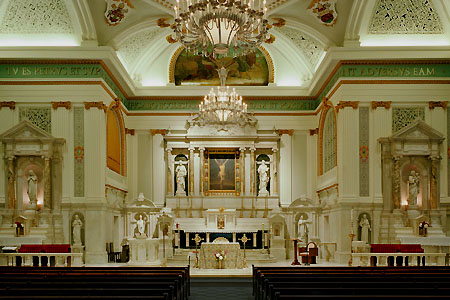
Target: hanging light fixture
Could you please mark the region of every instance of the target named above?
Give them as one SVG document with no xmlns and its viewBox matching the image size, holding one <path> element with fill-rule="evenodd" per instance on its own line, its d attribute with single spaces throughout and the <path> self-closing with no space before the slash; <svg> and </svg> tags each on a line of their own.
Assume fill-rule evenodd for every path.
<svg viewBox="0 0 450 300">
<path fill-rule="evenodd" d="M 228 71 L 223 66 L 218 70 L 221 85 L 217 88 L 216 92 L 212 87 L 209 94 L 205 96 L 203 100 L 199 105 L 199 114 L 198 116 L 201 121 L 202 125 L 207 124 L 211 124 L 223 126 L 230 124 L 237 124 L 242 126 L 252 122 L 255 120 L 247 114 L 247 104 L 243 103 L 242 96 L 238 95 L 234 88 L 231 92 L 229 87 L 225 87 L 226 78 Z"/>
<path fill-rule="evenodd" d="M 217 57 L 217 55 L 228 56 L 233 56 L 244 55 L 253 50 L 263 42 L 270 38 L 268 31 L 271 26 L 266 18 L 267 13 L 266 0 L 243 0 L 239 1 L 233 0 L 177 0 L 177 4 L 174 8 L 175 14 L 175 23 L 173 27 L 176 40 L 183 44 L 190 52 L 207 56 Z"/>
</svg>

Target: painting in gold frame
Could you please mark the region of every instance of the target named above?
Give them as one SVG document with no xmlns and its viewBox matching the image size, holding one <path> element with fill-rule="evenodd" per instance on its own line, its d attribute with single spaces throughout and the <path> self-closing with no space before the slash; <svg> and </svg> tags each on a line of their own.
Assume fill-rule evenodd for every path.
<svg viewBox="0 0 450 300">
<path fill-rule="evenodd" d="M 205 151 L 205 178 L 206 184 L 205 195 L 235 194 L 239 195 L 240 186 L 239 167 L 239 151 L 234 149 L 209 149 Z"/>
</svg>

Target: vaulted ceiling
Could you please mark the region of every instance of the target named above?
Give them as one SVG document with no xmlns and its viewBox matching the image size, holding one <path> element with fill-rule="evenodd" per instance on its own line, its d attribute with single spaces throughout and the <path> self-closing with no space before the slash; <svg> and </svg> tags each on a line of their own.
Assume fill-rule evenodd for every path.
<svg viewBox="0 0 450 300">
<path fill-rule="evenodd" d="M 171 28 L 158 26 L 158 20 L 165 18 L 167 23 L 173 22 L 171 10 L 175 2 L 171 0 L 1 0 L 0 5 L 0 53 L 12 47 L 20 49 L 32 48 L 36 58 L 44 56 L 49 59 L 49 51 L 65 49 L 67 58 L 82 58 L 93 57 L 112 61 L 128 86 L 136 94 L 157 93 L 179 93 L 169 81 L 169 67 L 172 57 L 181 45 L 168 43 L 166 38 L 171 32 Z M 306 95 L 310 94 L 333 60 L 332 52 L 341 54 L 335 56 L 350 59 L 365 57 L 355 57 L 355 53 L 365 53 L 366 49 L 374 50 L 373 46 L 388 48 L 394 46 L 411 47 L 411 49 L 450 49 L 450 0 L 335 0 L 336 22 L 333 26 L 324 25 L 308 8 L 313 0 L 270 0 L 268 14 L 272 24 L 281 18 L 286 21 L 285 26 L 272 28 L 271 32 L 276 38 L 273 44 L 263 44 L 273 61 L 276 79 L 270 89 L 289 94 Z M 105 13 L 108 3 L 127 3 L 128 11 L 122 21 L 113 26 L 106 22 Z M 180 89 L 191 89 L 195 94 L 195 88 L 185 87 Z M 332 4 L 332 0 L 321 0 Z"/>
</svg>

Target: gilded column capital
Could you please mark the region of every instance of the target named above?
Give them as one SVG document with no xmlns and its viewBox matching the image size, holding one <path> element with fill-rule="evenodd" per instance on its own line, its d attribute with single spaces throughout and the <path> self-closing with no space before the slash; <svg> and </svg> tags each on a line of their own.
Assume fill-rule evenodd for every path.
<svg viewBox="0 0 450 300">
<path fill-rule="evenodd" d="M 125 134 L 129 134 L 133 136 L 135 135 L 135 129 L 133 129 L 125 128 Z"/>
<path fill-rule="evenodd" d="M 201 152 L 204 152 L 205 151 L 205 147 L 200 147 L 197 149 Z"/>
<path fill-rule="evenodd" d="M 15 108 L 15 103 L 17 102 L 13 101 L 1 101 L 0 104 L 0 110 L 4 107 L 8 107 L 12 110 L 16 109 Z"/>
<path fill-rule="evenodd" d="M 56 110 L 59 108 L 67 108 L 65 109 L 70 110 L 71 108 L 71 101 L 60 101 L 58 102 L 51 102 L 52 106 L 53 109 Z"/>
<path fill-rule="evenodd" d="M 371 105 L 372 110 L 375 110 L 380 107 L 384 107 L 386 109 L 390 109 L 392 101 L 373 101 L 372 100 Z"/>
<path fill-rule="evenodd" d="M 309 134 L 310 136 L 317 135 L 319 131 L 319 128 L 314 128 L 316 129 L 309 129 Z"/>
<path fill-rule="evenodd" d="M 104 113 L 106 113 L 108 108 L 102 101 L 98 101 L 100 102 L 84 102 L 85 109 L 88 110 L 93 107 L 104 111 Z"/>
<path fill-rule="evenodd" d="M 274 153 L 278 152 L 278 148 L 274 148 L 276 147 L 272 148 L 272 152 Z"/>
<path fill-rule="evenodd" d="M 286 134 L 290 136 L 293 136 L 294 132 L 294 129 L 279 129 L 278 131 L 278 135 L 281 136 L 284 134 Z"/>
<path fill-rule="evenodd" d="M 342 109 L 346 107 L 350 107 L 354 109 L 357 109 L 359 105 L 359 101 L 339 101 L 335 108 L 337 113 L 338 113 L 340 109 Z"/>
<path fill-rule="evenodd" d="M 445 110 L 447 108 L 448 102 L 449 101 L 429 101 L 429 109 L 432 110 L 435 108 L 440 107 Z"/>
<path fill-rule="evenodd" d="M 154 129 L 150 130 L 152 136 L 154 136 L 158 134 L 163 135 L 161 136 L 165 136 L 166 134 L 166 129 Z"/>
</svg>

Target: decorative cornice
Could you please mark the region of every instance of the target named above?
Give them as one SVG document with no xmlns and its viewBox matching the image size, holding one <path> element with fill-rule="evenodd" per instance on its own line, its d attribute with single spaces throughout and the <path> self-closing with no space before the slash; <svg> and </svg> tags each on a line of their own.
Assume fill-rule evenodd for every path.
<svg viewBox="0 0 450 300">
<path fill-rule="evenodd" d="M 98 110 L 102 110 L 106 113 L 108 108 L 104 103 L 100 101 L 101 102 L 84 102 L 85 108 L 87 110 L 88 110 L 93 107 L 100 109 Z"/>
<path fill-rule="evenodd" d="M 372 110 L 375 110 L 380 107 L 384 107 L 386 109 L 390 109 L 392 101 L 372 101 L 371 104 Z"/>
<path fill-rule="evenodd" d="M 113 186 L 109 184 L 105 184 L 105 194 L 108 189 L 113 190 L 115 190 L 123 193 L 126 194 L 128 193 L 128 191 L 117 187 Z"/>
<path fill-rule="evenodd" d="M 440 107 L 444 109 L 444 111 L 447 107 L 448 103 L 448 101 L 429 101 L 429 109 L 432 110 L 437 107 Z"/>
<path fill-rule="evenodd" d="M 333 184 L 329 186 L 316 191 L 317 194 L 319 194 L 323 192 L 334 188 L 338 191 L 338 183 L 334 183 L 336 184 Z"/>
<path fill-rule="evenodd" d="M 125 128 L 125 133 L 128 134 L 132 135 L 133 137 L 135 134 L 135 129 L 133 129 Z"/>
<path fill-rule="evenodd" d="M 292 136 L 294 133 L 294 129 L 280 129 L 277 131 L 279 136 L 282 136 L 284 134 L 288 134 L 286 135 Z"/>
<path fill-rule="evenodd" d="M 52 106 L 53 109 L 56 110 L 61 107 L 62 108 L 67 108 L 65 109 L 70 110 L 71 108 L 71 101 L 61 101 L 57 102 L 51 102 Z"/>
<path fill-rule="evenodd" d="M 335 107 L 337 114 L 341 108 L 342 109 L 346 107 L 352 107 L 353 109 L 357 109 L 359 105 L 359 101 L 339 101 L 339 102 Z"/>
<path fill-rule="evenodd" d="M 4 107 L 9 107 L 11 110 L 15 110 L 15 103 L 17 102 L 13 101 L 4 101 L 0 102 L 0 110 Z"/>
<path fill-rule="evenodd" d="M 319 130 L 319 128 L 314 128 L 316 129 L 310 129 L 309 132 L 310 136 L 312 136 L 318 134 Z"/>
<path fill-rule="evenodd" d="M 153 129 L 150 131 L 152 136 L 156 135 L 157 134 L 162 134 L 160 135 L 165 136 L 166 134 L 166 129 Z"/>
</svg>

